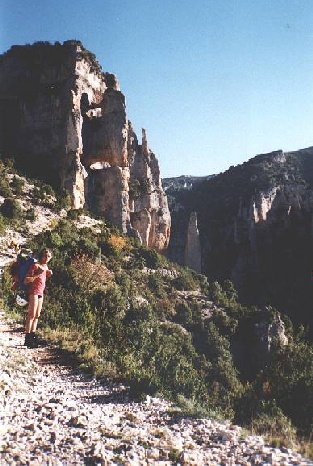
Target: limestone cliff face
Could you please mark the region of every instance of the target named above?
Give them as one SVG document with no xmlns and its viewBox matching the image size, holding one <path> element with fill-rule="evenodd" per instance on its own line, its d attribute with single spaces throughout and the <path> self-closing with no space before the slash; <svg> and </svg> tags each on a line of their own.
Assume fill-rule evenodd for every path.
<svg viewBox="0 0 313 466">
<path fill-rule="evenodd" d="M 140 145 L 127 117 L 125 98 L 114 75 L 102 71 L 94 56 L 77 41 L 68 41 L 62 44 L 37 43 L 31 46 L 14 46 L 5 54 L 0 57 L 0 149 L 3 154 L 16 156 L 20 165 L 36 176 L 64 189 L 71 195 L 73 208 L 79 208 L 86 205 L 93 211 L 106 218 L 126 232 L 136 236 L 146 245 L 161 251 L 166 250 L 169 240 L 171 222 L 166 196 L 162 187 L 157 159 L 148 147 L 145 131 Z"/>
<path fill-rule="evenodd" d="M 201 248 L 199 236 L 199 232 L 197 222 L 197 216 L 196 212 L 192 212 L 190 216 L 187 233 L 186 245 L 185 248 L 184 261 L 185 265 L 198 272 L 201 273 Z"/>
<path fill-rule="evenodd" d="M 171 198 L 175 193 L 170 192 L 170 205 L 178 206 L 178 212 L 172 211 L 172 234 L 168 254 L 180 263 L 187 264 L 186 251 L 190 239 L 188 233 L 188 223 L 192 212 L 197 212 L 201 259 L 201 271 L 208 276 L 209 281 L 231 279 L 239 291 L 240 298 L 247 302 L 262 305 L 270 304 L 287 313 L 295 320 L 309 323 L 312 319 L 313 293 L 312 275 L 313 265 L 313 148 L 287 153 L 280 151 L 258 156 L 240 166 L 232 167 L 224 173 L 201 183 L 190 190 L 177 191 L 174 204 Z"/>
</svg>

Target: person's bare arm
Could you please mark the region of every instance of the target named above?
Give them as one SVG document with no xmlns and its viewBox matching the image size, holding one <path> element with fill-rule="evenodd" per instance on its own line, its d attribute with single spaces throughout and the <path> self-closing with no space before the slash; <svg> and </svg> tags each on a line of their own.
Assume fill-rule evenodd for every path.
<svg viewBox="0 0 313 466">
<path fill-rule="evenodd" d="M 39 267 L 38 267 L 34 270 L 32 270 L 30 274 L 26 276 L 24 282 L 25 284 L 29 284 L 33 282 L 37 277 L 43 273 L 43 269 L 42 269 Z"/>
</svg>

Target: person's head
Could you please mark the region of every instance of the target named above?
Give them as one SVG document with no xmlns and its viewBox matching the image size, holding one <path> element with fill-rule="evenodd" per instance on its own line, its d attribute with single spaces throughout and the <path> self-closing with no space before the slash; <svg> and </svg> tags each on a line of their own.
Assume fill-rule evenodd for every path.
<svg viewBox="0 0 313 466">
<path fill-rule="evenodd" d="M 45 248 L 39 253 L 38 258 L 40 263 L 45 263 L 49 262 L 49 261 L 52 257 L 52 253 L 50 249 L 46 248 Z"/>
</svg>

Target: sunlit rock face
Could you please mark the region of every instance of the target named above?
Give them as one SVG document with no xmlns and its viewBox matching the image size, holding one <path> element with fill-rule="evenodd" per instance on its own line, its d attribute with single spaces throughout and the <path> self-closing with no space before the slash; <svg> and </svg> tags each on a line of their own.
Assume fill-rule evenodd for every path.
<svg viewBox="0 0 313 466">
<path fill-rule="evenodd" d="M 158 162 L 154 153 L 149 149 L 145 130 L 142 130 L 142 143 L 140 146 L 130 124 L 129 129 L 130 139 L 129 143 L 130 165 L 130 200 L 131 222 L 134 227 L 139 233 L 145 245 L 150 246 L 153 244 L 156 249 L 160 251 L 164 250 L 168 245 L 170 234 L 170 230 L 171 220 L 166 196 L 162 187 Z"/>
<path fill-rule="evenodd" d="M 125 97 L 120 90 L 119 83 L 113 74 L 103 72 L 94 55 L 89 52 L 77 41 L 68 41 L 61 44 L 37 43 L 33 45 L 12 47 L 8 52 L 0 57 L 0 149 L 3 154 L 16 157 L 18 164 L 35 176 L 66 190 L 71 196 L 73 208 L 79 208 L 87 205 L 91 210 L 108 219 L 127 233 L 134 235 L 146 245 L 163 252 L 168 246 L 171 222 L 166 196 L 162 187 L 158 162 L 153 152 L 149 149 L 145 133 L 140 145 L 127 117 Z"/>
</svg>

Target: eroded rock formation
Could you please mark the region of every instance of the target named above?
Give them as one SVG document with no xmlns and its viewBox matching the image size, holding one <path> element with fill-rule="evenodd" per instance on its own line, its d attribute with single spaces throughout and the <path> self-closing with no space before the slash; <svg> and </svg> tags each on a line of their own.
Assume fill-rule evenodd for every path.
<svg viewBox="0 0 313 466">
<path fill-rule="evenodd" d="M 189 220 L 185 250 L 184 261 L 185 265 L 198 272 L 201 273 L 201 248 L 199 236 L 199 232 L 197 222 L 197 216 L 196 212 L 192 212 L 190 216 Z"/>
<path fill-rule="evenodd" d="M 0 58 L 0 151 L 6 155 L 14 155 L 20 165 L 32 174 L 65 190 L 71 195 L 73 208 L 89 207 L 93 211 L 109 220 L 124 232 L 137 236 L 143 244 L 161 251 L 167 248 L 170 232 L 170 217 L 166 196 L 162 187 L 157 159 L 148 146 L 145 130 L 140 145 L 127 116 L 125 99 L 115 75 L 103 72 L 95 57 L 76 41 L 68 41 L 61 44 L 37 43 L 30 46 L 14 46 Z"/>
</svg>

